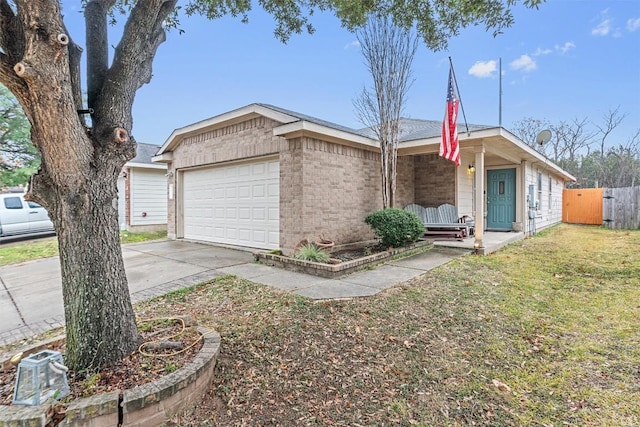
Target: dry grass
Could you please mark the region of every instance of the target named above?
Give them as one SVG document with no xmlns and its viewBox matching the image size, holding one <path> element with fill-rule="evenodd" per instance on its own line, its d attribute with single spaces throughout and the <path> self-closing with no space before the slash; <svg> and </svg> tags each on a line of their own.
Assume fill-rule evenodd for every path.
<svg viewBox="0 0 640 427">
<path fill-rule="evenodd" d="M 189 313 L 223 335 L 215 380 L 204 400 L 166 423 L 171 426 L 431 426 L 476 425 L 507 426 L 640 426 L 640 232 L 620 232 L 591 227 L 561 225 L 486 257 L 465 256 L 422 276 L 369 298 L 316 302 L 229 276 L 137 305 L 140 318 Z"/>
<path fill-rule="evenodd" d="M 488 257 L 465 257 L 372 298 L 317 303 L 232 277 L 228 277 L 139 306 L 143 316 L 189 312 L 223 335 L 222 348 L 215 381 L 203 403 L 171 421 L 171 425 L 324 425 L 328 426 L 389 425 L 522 425 L 631 426 L 640 424 L 640 307 L 640 233 L 611 231 L 590 227 L 561 225 Z"/>
</svg>

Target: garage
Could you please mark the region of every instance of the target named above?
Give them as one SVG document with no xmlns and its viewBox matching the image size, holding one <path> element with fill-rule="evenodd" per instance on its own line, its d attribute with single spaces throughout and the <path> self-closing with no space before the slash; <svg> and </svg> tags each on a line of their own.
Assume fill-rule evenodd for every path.
<svg viewBox="0 0 640 427">
<path fill-rule="evenodd" d="M 279 161 L 274 159 L 245 163 L 183 171 L 183 234 L 186 239 L 266 249 L 279 249 Z"/>
</svg>

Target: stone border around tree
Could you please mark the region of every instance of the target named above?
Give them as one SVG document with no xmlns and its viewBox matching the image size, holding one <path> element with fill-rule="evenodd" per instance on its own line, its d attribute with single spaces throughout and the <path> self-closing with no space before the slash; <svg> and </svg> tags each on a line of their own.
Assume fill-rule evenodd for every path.
<svg viewBox="0 0 640 427">
<path fill-rule="evenodd" d="M 179 369 L 155 381 L 130 389 L 95 395 L 87 398 L 74 400 L 66 406 L 66 414 L 59 426 L 116 427 L 121 424 L 130 427 L 157 426 L 189 405 L 199 401 L 206 391 L 213 377 L 216 362 L 220 349 L 220 334 L 207 328 L 197 327 L 203 338 L 203 346 L 191 362 Z M 49 422 L 47 412 L 51 405 L 29 406 L 10 405 L 12 406 L 0 406 L 0 426 L 23 427 L 43 427 Z M 32 353 L 45 348 L 61 338 L 59 337 L 29 349 Z"/>
</svg>

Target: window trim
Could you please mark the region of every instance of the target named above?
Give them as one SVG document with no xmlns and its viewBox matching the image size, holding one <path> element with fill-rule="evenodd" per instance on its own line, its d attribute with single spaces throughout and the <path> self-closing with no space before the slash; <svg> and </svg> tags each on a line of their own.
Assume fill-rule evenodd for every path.
<svg viewBox="0 0 640 427">
<path fill-rule="evenodd" d="M 542 173 L 539 169 L 537 172 L 537 203 L 536 210 L 538 211 L 542 209 Z"/>
</svg>

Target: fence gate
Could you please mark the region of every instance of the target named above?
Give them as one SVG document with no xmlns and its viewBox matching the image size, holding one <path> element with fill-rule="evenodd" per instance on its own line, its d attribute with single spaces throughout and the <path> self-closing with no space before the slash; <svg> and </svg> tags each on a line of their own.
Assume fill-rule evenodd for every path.
<svg viewBox="0 0 640 427">
<path fill-rule="evenodd" d="M 608 188 L 604 190 L 603 208 L 604 213 L 603 224 L 609 228 L 620 229 L 640 229 L 640 187 L 627 187 L 625 188 Z"/>
<path fill-rule="evenodd" d="M 562 221 L 566 223 L 599 225 L 603 225 L 603 188 L 595 189 L 563 189 L 563 206 Z"/>
</svg>

